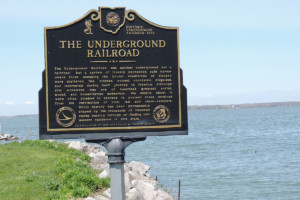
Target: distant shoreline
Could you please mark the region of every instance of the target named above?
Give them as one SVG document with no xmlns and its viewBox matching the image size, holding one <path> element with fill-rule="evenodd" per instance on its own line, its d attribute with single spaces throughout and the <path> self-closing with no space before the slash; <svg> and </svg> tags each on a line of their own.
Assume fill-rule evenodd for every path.
<svg viewBox="0 0 300 200">
<path fill-rule="evenodd" d="M 300 106 L 300 101 L 291 101 L 289 102 L 279 102 L 261 103 L 254 103 L 236 104 L 217 105 L 202 105 L 200 106 L 196 105 L 192 106 L 188 106 L 188 109 L 191 110 L 210 110 L 227 109 L 231 109 L 250 108 L 256 108 L 275 107 L 285 107 L 296 106 Z"/>
<path fill-rule="evenodd" d="M 3 116 L 5 115 L 1 116 L 0 117 L 1 118 L 11 118 L 14 117 L 12 118 L 21 117 L 33 117 L 37 116 L 38 118 L 39 114 L 24 114 L 22 115 L 11 115 Z"/>
<path fill-rule="evenodd" d="M 227 109 L 231 109 L 250 108 L 255 108 L 274 107 L 283 107 L 296 106 L 300 106 L 300 101 L 289 101 L 285 102 L 280 102 L 260 103 L 252 103 L 236 104 L 232 104 L 208 105 L 196 105 L 188 106 L 188 110 L 210 110 Z M 39 116 L 39 114 L 25 114 L 23 115 L 18 115 L 4 116 L 0 116 L 0 118 L 22 117 L 32 117 Z"/>
</svg>

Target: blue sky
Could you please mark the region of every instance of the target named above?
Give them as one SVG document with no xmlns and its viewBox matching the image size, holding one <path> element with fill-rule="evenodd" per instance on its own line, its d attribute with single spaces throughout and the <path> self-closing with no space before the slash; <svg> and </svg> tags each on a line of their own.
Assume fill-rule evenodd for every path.
<svg viewBox="0 0 300 200">
<path fill-rule="evenodd" d="M 180 63 L 184 73 L 184 83 L 188 89 L 188 105 L 226 104 L 241 103 L 289 101 L 300 101 L 300 91 L 300 1 L 296 0 L 199 0 L 173 1 L 169 0 L 159 1 L 155 0 L 149 1 L 127 0 L 101 1 L 91 0 L 87 1 L 55 0 L 50 1 L 18 0 L 12 0 L 8 1 L 0 0 L 0 102 L 0 115 L 10 115 L 38 113 L 38 91 L 41 87 L 41 74 L 45 67 L 44 62 L 44 40 L 43 27 L 63 25 L 78 19 L 91 9 L 96 9 L 100 6 L 111 7 L 125 7 L 129 9 L 134 9 L 147 19 L 160 25 L 180 27 Z"/>
</svg>

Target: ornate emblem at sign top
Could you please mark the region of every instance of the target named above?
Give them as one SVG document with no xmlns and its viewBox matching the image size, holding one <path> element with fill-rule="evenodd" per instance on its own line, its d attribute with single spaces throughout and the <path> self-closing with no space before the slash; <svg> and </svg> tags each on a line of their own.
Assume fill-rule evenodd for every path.
<svg viewBox="0 0 300 200">
<path fill-rule="evenodd" d="M 84 31 L 87 35 L 92 34 L 93 34 L 92 31 L 91 27 L 93 26 L 91 22 L 91 20 L 86 20 L 85 23 L 86 29 L 84 29 Z"/>
<path fill-rule="evenodd" d="M 109 26 L 116 27 L 118 24 L 119 26 L 120 20 L 120 18 L 118 14 L 114 12 L 111 12 L 107 14 L 106 18 L 106 22 Z"/>
<path fill-rule="evenodd" d="M 153 111 L 153 117 L 156 121 L 160 123 L 164 123 L 168 121 L 170 117 L 170 112 L 169 108 L 163 105 L 159 105 L 158 107 L 157 105 Z"/>
<path fill-rule="evenodd" d="M 73 125 L 75 123 L 76 119 L 76 114 L 74 110 L 72 108 L 68 107 L 63 107 L 59 109 L 56 114 L 56 120 L 59 125 L 63 127 L 69 127 Z"/>
<path fill-rule="evenodd" d="M 101 13 L 101 11 L 93 10 L 93 12 L 91 15 L 91 20 L 94 21 L 100 21 L 100 28 L 107 32 L 114 34 L 115 34 L 124 26 L 125 22 L 125 20 L 132 21 L 136 20 L 135 19 L 135 15 L 133 14 L 137 14 L 135 11 L 131 10 L 125 11 L 125 7 L 124 10 L 124 17 L 122 18 L 121 19 L 120 15 L 115 12 L 110 12 L 104 17 Z M 106 24 L 112 28 L 114 28 L 114 30 L 110 30 L 102 24 L 102 20 L 106 20 Z"/>
</svg>

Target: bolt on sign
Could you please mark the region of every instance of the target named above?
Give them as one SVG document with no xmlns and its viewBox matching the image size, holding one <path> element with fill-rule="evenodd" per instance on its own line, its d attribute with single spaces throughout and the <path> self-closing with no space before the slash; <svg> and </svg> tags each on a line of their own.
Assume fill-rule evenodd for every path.
<svg viewBox="0 0 300 200">
<path fill-rule="evenodd" d="M 187 100 L 186 89 L 183 85 L 182 74 L 179 64 L 179 53 L 178 28 L 166 27 L 155 24 L 147 20 L 133 10 L 127 10 L 121 6 L 117 8 L 99 8 L 99 10 L 91 10 L 81 18 L 66 25 L 44 28 L 45 46 L 45 69 L 43 73 L 43 86 L 39 93 L 40 133 L 40 139 L 53 139 L 84 138 L 88 140 L 101 140 L 119 136 L 123 137 L 138 138 L 160 135 L 180 135 L 187 134 Z"/>
</svg>

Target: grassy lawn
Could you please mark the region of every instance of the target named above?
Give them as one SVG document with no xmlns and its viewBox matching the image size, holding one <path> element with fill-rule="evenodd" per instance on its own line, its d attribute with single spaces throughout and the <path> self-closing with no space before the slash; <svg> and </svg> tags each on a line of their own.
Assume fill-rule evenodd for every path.
<svg viewBox="0 0 300 200">
<path fill-rule="evenodd" d="M 79 151 L 71 149 L 68 149 L 66 144 L 52 143 L 45 141 L 35 140 L 37 141 L 27 141 L 20 143 L 16 142 L 3 145 L 0 145 L 0 200 L 17 200 L 54 199 L 69 199 L 72 197 L 84 197 L 98 190 L 104 189 L 109 187 L 109 179 L 104 179 L 100 180 L 96 175 L 97 172 L 87 166 L 90 158 L 85 154 Z M 76 158 L 81 158 L 80 162 L 76 162 Z"/>
</svg>

